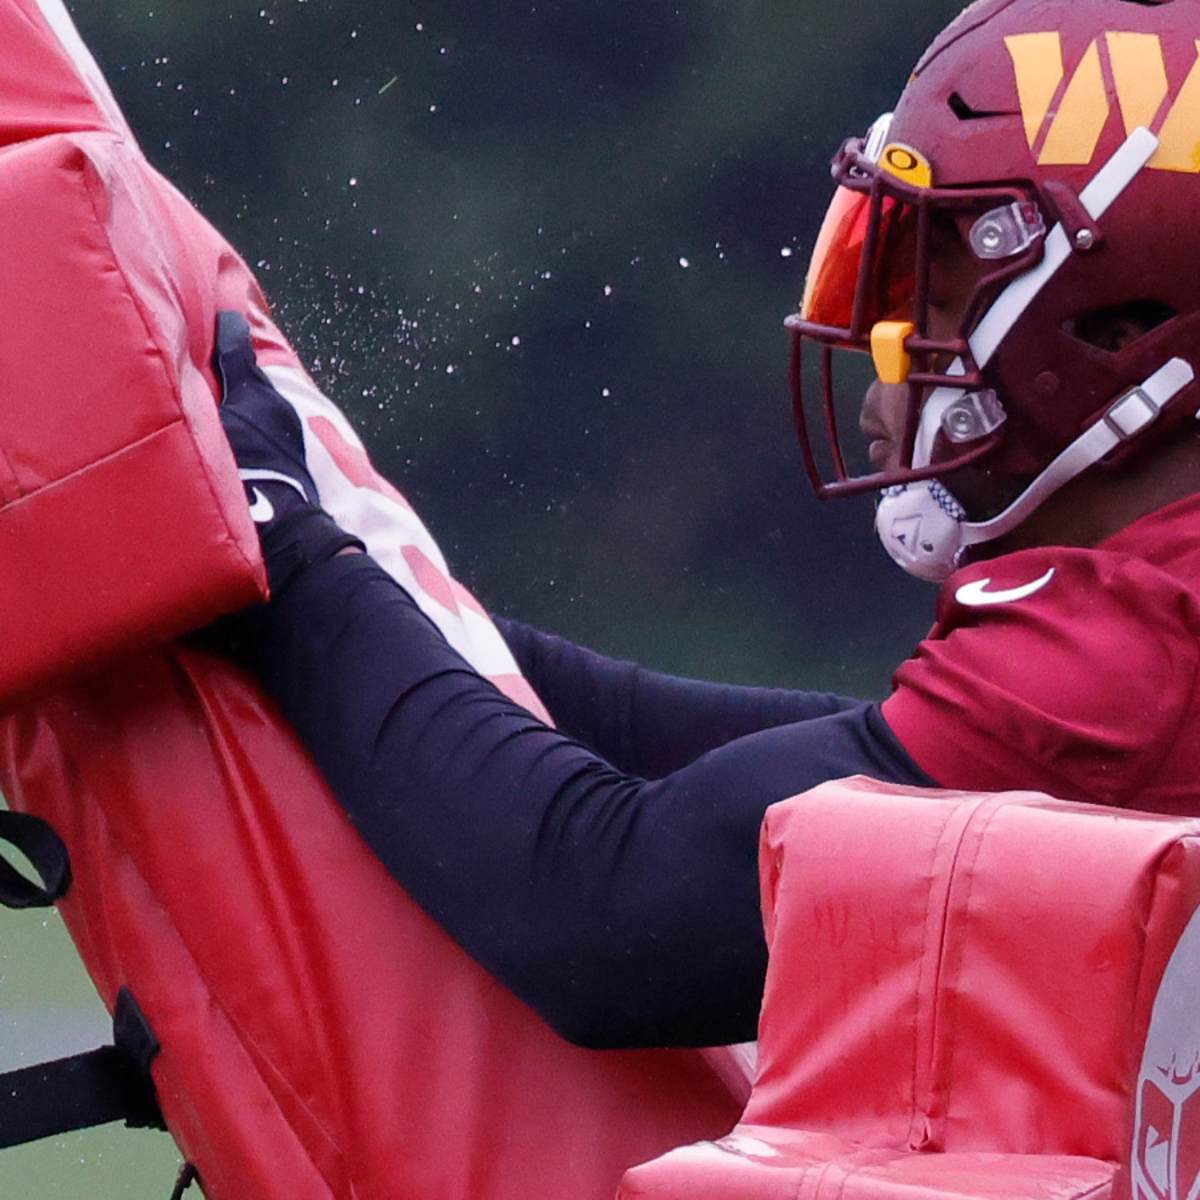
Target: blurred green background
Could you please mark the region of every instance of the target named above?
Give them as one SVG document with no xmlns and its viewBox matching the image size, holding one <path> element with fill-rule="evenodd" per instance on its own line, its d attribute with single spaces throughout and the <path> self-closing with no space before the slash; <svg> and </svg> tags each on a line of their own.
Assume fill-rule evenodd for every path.
<svg viewBox="0 0 1200 1200">
<path fill-rule="evenodd" d="M 77 0 L 72 9 L 150 156 L 232 239 L 260 274 L 287 330 L 317 378 L 354 419 L 378 462 L 421 509 L 457 573 L 488 605 L 606 650 L 669 670 L 718 678 L 883 695 L 889 675 L 930 623 L 932 593 L 891 568 L 870 532 L 871 501 L 819 505 L 804 483 L 790 425 L 783 320 L 800 292 L 806 254 L 831 191 L 827 164 L 837 145 L 891 105 L 924 44 L 958 7 L 953 2 L 837 4 L 774 0 L 641 0 L 636 4 L 263 0 Z M 0 1066 L 28 1062 L 103 1041 L 106 1021 L 53 915 L 0 917 Z M 0 1197 L 167 1197 L 176 1159 L 169 1138 L 107 1130 L 0 1155 Z"/>
</svg>

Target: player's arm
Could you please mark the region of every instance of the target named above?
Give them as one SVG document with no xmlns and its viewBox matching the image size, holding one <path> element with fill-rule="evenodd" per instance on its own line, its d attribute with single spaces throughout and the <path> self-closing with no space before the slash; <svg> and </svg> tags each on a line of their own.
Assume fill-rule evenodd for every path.
<svg viewBox="0 0 1200 1200">
<path fill-rule="evenodd" d="M 766 806 L 829 779 L 860 773 L 902 784 L 929 784 L 889 732 L 875 707 L 867 705 L 741 737 L 654 782 L 620 771 L 583 746 L 541 723 L 470 669 L 404 591 L 366 555 L 333 556 L 300 554 L 310 560 L 269 605 L 259 629 L 257 670 L 323 772 L 339 801 L 389 872 L 472 956 L 568 1038 L 592 1046 L 705 1045 L 754 1037 L 766 960 L 759 905 L 756 845 Z"/>
<path fill-rule="evenodd" d="M 702 754 L 748 733 L 831 715 L 857 707 L 860 701 L 832 694 L 794 690 L 733 686 L 681 678 L 647 670 L 631 662 L 615 660 L 514 620 L 497 618 L 497 623 L 521 669 L 562 731 L 581 741 L 618 768 L 649 778 L 658 778 L 690 762 Z"/>
<path fill-rule="evenodd" d="M 927 783 L 871 705 L 739 737 L 656 781 L 624 772 L 507 699 L 458 655 L 405 591 L 347 536 L 314 501 L 298 420 L 255 366 L 245 338 L 228 326 L 222 329 L 223 420 L 253 501 L 274 598 L 246 618 L 248 660 L 312 754 L 338 800 L 388 871 L 470 954 L 570 1040 L 593 1046 L 698 1045 L 744 1040 L 755 1033 L 765 966 L 756 863 L 759 826 L 766 806 L 829 778 L 860 773 L 900 783 Z"/>
</svg>

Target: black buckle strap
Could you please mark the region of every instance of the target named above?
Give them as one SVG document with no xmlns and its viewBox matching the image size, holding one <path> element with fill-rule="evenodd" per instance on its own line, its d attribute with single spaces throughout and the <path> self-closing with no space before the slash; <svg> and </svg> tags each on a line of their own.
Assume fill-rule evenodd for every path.
<svg viewBox="0 0 1200 1200">
<path fill-rule="evenodd" d="M 0 1074 L 0 1149 L 123 1119 L 132 1128 L 165 1128 L 149 1070 L 160 1047 L 149 1024 L 127 987 L 119 990 L 114 1017 L 114 1045 Z M 18 909 L 50 906 L 67 892 L 71 882 L 69 856 L 62 840 L 48 823 L 28 814 L 0 810 L 0 839 L 19 849 L 42 880 L 38 884 L 0 857 L 0 904 Z"/>
<path fill-rule="evenodd" d="M 123 1119 L 132 1128 L 165 1128 L 148 1068 L 160 1048 L 146 1020 L 128 989 L 120 990 L 114 1023 L 115 1044 L 50 1062 L 0 1074 L 0 1148 L 6 1148 Z"/>
<path fill-rule="evenodd" d="M 71 882 L 70 863 L 65 845 L 51 826 L 38 818 L 20 812 L 0 811 L 0 840 L 10 843 L 25 855 L 42 880 L 41 886 L 28 878 L 0 857 L 0 904 L 15 909 L 48 907 L 67 892 Z"/>
<path fill-rule="evenodd" d="M 120 988 L 114 1015 L 114 1045 L 0 1074 L 0 1149 L 122 1120 L 131 1128 L 166 1128 L 149 1070 L 161 1048 L 150 1024 L 128 988 Z M 34 816 L 10 811 L 0 811 L 0 839 L 19 849 L 42 880 L 37 884 L 0 857 L 0 905 L 18 909 L 50 906 L 67 892 L 71 883 L 70 860 L 65 845 L 50 825 Z M 202 1186 L 195 1167 L 186 1163 L 177 1179 L 171 1200 L 179 1200 L 192 1183 Z"/>
</svg>

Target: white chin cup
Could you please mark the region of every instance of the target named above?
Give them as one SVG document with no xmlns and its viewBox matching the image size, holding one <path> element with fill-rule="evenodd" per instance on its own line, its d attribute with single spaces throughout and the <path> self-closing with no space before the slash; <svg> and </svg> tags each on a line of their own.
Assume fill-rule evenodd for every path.
<svg viewBox="0 0 1200 1200">
<path fill-rule="evenodd" d="M 928 582 L 942 582 L 960 565 L 963 551 L 966 513 L 956 499 L 935 479 L 885 489 L 880 495 L 875 518 L 876 532 L 889 556 L 907 572 Z"/>
</svg>

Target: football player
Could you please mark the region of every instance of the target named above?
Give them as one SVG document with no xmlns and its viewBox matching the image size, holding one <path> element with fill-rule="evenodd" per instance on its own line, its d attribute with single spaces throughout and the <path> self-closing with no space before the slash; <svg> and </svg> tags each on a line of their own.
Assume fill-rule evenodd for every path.
<svg viewBox="0 0 1200 1200">
<path fill-rule="evenodd" d="M 1175 813 L 1200 812 L 1200 536 L 1200 445 L 1194 428 L 1200 400 L 1200 221 L 1200 0 L 981 0 L 945 30 L 918 65 L 895 110 L 836 154 L 836 192 L 812 258 L 801 311 L 790 319 L 795 407 L 806 465 L 821 496 L 879 492 L 876 526 L 886 549 L 903 568 L 941 585 L 934 630 L 901 667 L 882 706 L 824 694 L 736 688 L 674 679 L 615 662 L 510 621 L 501 628 L 559 727 L 551 730 L 471 671 L 407 595 L 318 506 L 297 418 L 255 366 L 243 322 L 225 317 L 219 339 L 226 430 L 251 487 L 274 598 L 249 618 L 248 655 L 387 870 L 461 945 L 568 1037 L 591 1046 L 703 1045 L 754 1037 L 765 963 L 755 862 L 764 808 L 824 780 L 859 773 L 901 785 L 1042 790 L 1067 799 Z M 844 352 L 870 355 L 877 377 L 860 408 L 872 468 L 855 476 L 837 422 L 844 403 L 833 370 Z M 828 451 L 808 427 L 818 412 Z"/>
</svg>

